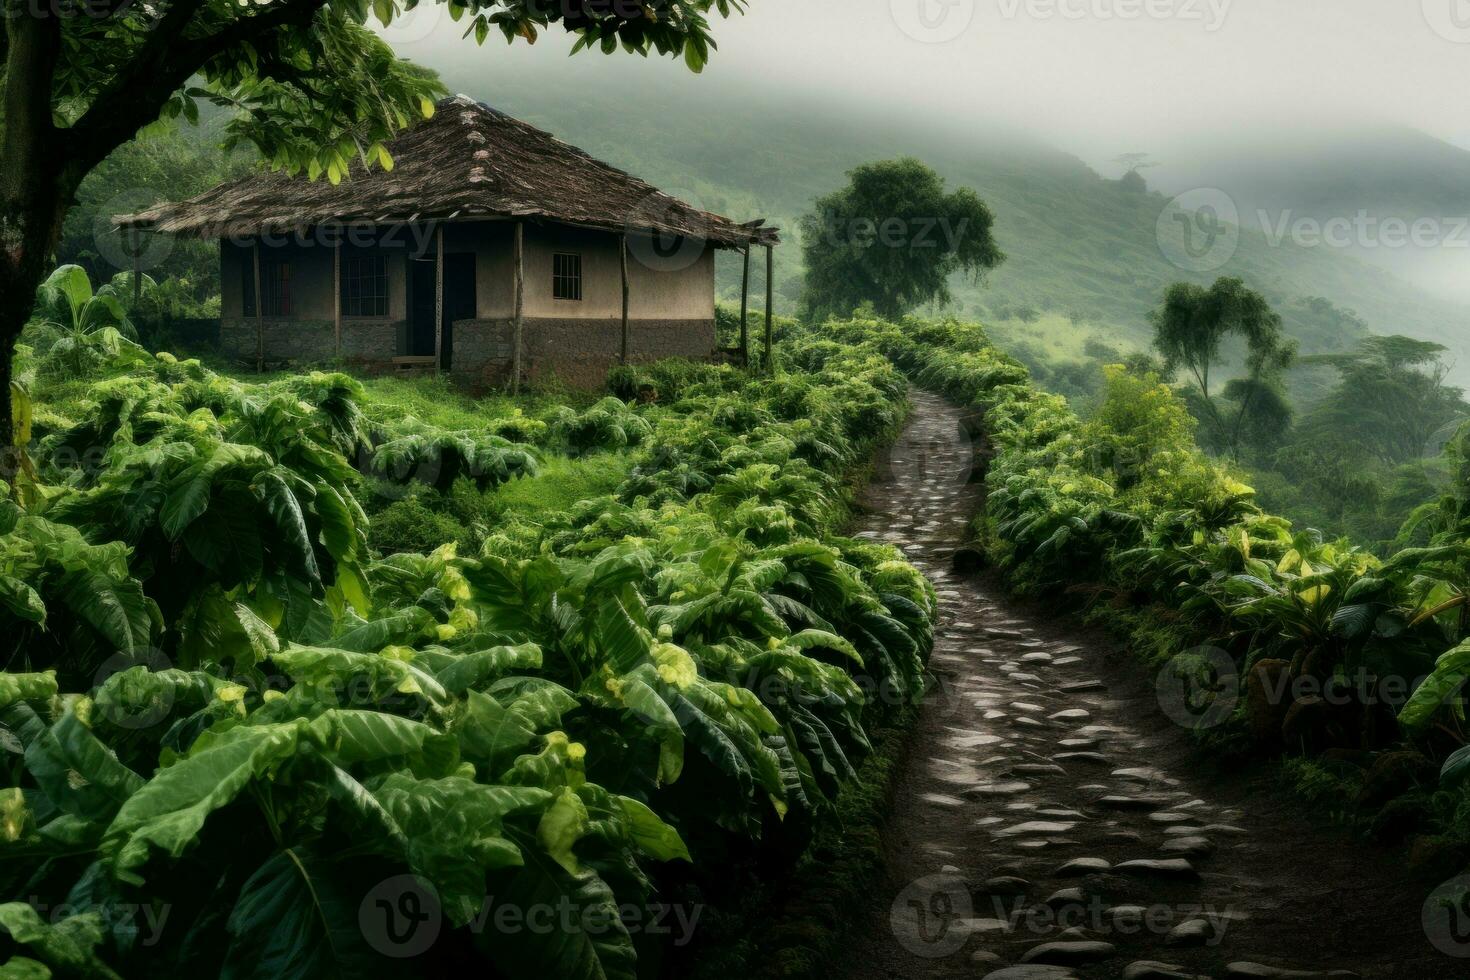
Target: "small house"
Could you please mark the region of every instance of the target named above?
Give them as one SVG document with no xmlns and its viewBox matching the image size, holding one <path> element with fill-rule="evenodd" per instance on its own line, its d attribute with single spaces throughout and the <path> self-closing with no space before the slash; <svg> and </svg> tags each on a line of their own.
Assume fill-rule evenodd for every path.
<svg viewBox="0 0 1470 980">
<path fill-rule="evenodd" d="M 718 355 L 715 325 L 715 250 L 743 252 L 747 290 L 752 248 L 773 249 L 779 235 L 761 221 L 741 224 L 682 202 L 546 133 L 462 95 L 440 101 L 434 114 L 387 144 L 393 168 L 355 166 L 339 184 L 276 173 L 252 173 L 182 202 L 166 203 L 116 220 L 125 235 L 146 232 L 211 238 L 220 241 L 221 297 L 220 346 L 227 356 L 261 367 L 271 364 L 341 361 L 369 370 L 426 369 L 492 385 L 554 375 L 573 385 L 598 386 L 610 366 L 674 356 L 709 359 Z M 748 335 L 744 337 L 732 356 L 749 357 Z"/>
</svg>

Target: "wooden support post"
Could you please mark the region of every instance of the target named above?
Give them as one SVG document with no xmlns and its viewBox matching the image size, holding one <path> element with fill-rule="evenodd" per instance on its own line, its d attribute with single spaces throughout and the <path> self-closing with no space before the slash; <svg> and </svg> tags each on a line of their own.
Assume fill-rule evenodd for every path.
<svg viewBox="0 0 1470 980">
<path fill-rule="evenodd" d="M 442 367 L 443 320 L 444 306 L 444 280 L 445 260 L 443 240 L 443 223 L 436 226 L 435 317 L 435 375 L 441 374 Z"/>
<path fill-rule="evenodd" d="M 257 373 L 263 373 L 264 359 L 264 337 L 262 289 L 260 247 L 258 237 L 253 244 L 253 278 L 257 335 Z"/>
<path fill-rule="evenodd" d="M 764 345 L 765 367 L 767 373 L 774 373 L 773 333 L 774 299 L 774 246 L 769 244 L 766 247 L 766 300 Z"/>
<path fill-rule="evenodd" d="M 343 320 L 342 311 L 341 244 L 339 239 L 334 245 L 334 279 L 333 284 L 335 349 L 337 357 L 341 358 L 342 350 L 342 332 Z"/>
<path fill-rule="evenodd" d="M 131 238 L 132 276 L 132 303 L 131 312 L 133 316 L 137 316 L 137 311 L 141 298 L 141 238 L 142 232 L 138 230 L 133 230 Z"/>
<path fill-rule="evenodd" d="M 751 267 L 751 247 L 748 243 L 743 250 L 743 263 L 739 344 L 743 366 L 750 366 L 750 354 L 748 320 L 749 290 Z"/>
<path fill-rule="evenodd" d="M 630 330 L 629 310 L 630 306 L 630 295 L 627 234 L 620 235 L 621 282 L 622 288 L 620 364 L 629 364 Z"/>
<path fill-rule="evenodd" d="M 513 332 L 512 377 L 512 395 L 519 395 L 522 371 L 523 346 L 524 284 L 524 222 L 517 222 L 515 226 L 513 259 L 514 271 L 514 309 Z"/>
</svg>

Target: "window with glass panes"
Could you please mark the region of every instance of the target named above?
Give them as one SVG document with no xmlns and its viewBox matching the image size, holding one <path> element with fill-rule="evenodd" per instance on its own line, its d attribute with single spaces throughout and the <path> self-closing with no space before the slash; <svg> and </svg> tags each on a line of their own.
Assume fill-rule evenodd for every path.
<svg viewBox="0 0 1470 980">
<path fill-rule="evenodd" d="M 388 314 L 388 284 L 386 256 L 378 255 L 346 257 L 342 268 L 343 315 L 358 317 L 382 317 Z"/>
<path fill-rule="evenodd" d="M 554 253 L 553 258 L 553 295 L 554 299 L 580 301 L 582 298 L 582 255 L 573 253 Z"/>
</svg>

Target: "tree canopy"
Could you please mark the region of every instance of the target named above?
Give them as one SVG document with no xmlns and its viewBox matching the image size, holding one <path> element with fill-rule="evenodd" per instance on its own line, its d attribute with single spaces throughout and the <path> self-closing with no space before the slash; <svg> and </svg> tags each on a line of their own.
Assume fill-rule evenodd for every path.
<svg viewBox="0 0 1470 980">
<path fill-rule="evenodd" d="M 944 181 L 935 171 L 914 158 L 866 164 L 850 171 L 848 186 L 817 200 L 814 211 L 801 219 L 800 227 L 807 272 L 803 305 L 811 315 L 846 314 L 866 303 L 882 316 L 897 317 L 928 301 L 949 301 L 948 278 L 958 270 L 978 276 L 1005 260 L 993 237 L 993 213 L 974 191 L 965 187 L 946 194 Z"/>
<path fill-rule="evenodd" d="M 1193 379 L 1206 430 L 1200 434 L 1203 440 L 1236 455 L 1246 430 L 1272 425 L 1281 430 L 1291 420 L 1277 389 L 1281 375 L 1296 357 L 1296 343 L 1283 335 L 1281 318 L 1264 298 L 1238 278 L 1223 277 L 1208 288 L 1189 283 L 1177 283 L 1167 289 L 1162 305 L 1149 316 L 1155 332 L 1154 344 L 1170 372 L 1184 371 Z M 1244 342 L 1246 377 L 1233 380 L 1221 396 L 1233 403 L 1234 412 L 1222 413 L 1210 383 L 1211 369 L 1222 361 L 1222 344 L 1232 336 Z"/>
</svg>

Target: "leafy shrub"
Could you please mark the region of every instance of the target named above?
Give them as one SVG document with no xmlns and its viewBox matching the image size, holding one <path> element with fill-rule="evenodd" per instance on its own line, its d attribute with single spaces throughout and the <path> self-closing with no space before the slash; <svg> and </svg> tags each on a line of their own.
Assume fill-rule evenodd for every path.
<svg viewBox="0 0 1470 980">
<path fill-rule="evenodd" d="M 580 413 L 568 408 L 562 408 L 555 416 L 551 424 L 552 437 L 571 454 L 579 454 L 602 450 L 620 450 L 639 445 L 652 431 L 650 424 L 619 398 L 607 397 Z"/>
<path fill-rule="evenodd" d="M 467 550 L 472 546 L 472 536 L 465 526 L 440 510 L 431 510 L 419 496 L 412 496 L 404 499 L 395 501 L 373 515 L 368 536 L 369 546 L 378 554 L 417 553 L 431 551 L 446 542 L 453 542 Z"/>
<path fill-rule="evenodd" d="M 28 900 L 86 910 L 46 923 L 22 903 L 0 904 L 0 921 L 25 953 L 81 976 L 154 975 L 185 971 L 246 977 L 365 975 L 396 968 L 358 935 L 358 911 L 385 882 L 412 881 L 442 908 L 445 926 L 423 972 L 466 962 L 500 975 L 633 976 L 637 952 L 618 909 L 648 901 L 670 861 L 718 874 L 729 852 L 766 834 L 799 834 L 853 776 L 872 727 L 905 705 L 865 698 L 864 689 L 893 691 L 907 704 L 922 695 L 934 594 L 894 549 L 829 538 L 844 509 L 840 475 L 860 464 L 881 429 L 860 419 L 901 387 L 893 371 L 828 362 L 810 384 L 734 387 L 722 372 L 690 382 L 677 404 L 634 410 L 615 399 L 555 412 L 546 437 L 579 457 L 548 454 L 539 478 L 533 453 L 494 434 L 363 415 L 358 383 L 336 374 L 245 384 L 164 354 L 94 383 L 76 426 L 45 436 L 45 467 L 25 505 L 0 500 L 0 618 L 6 638 L 0 718 L 19 750 L 0 791 L 8 890 Z M 563 905 L 614 924 L 607 930 L 476 934 L 487 894 L 505 903 Z M 145 945 L 106 925 L 139 906 L 168 905 L 171 941 Z M 358 502 L 367 457 L 389 481 L 372 521 Z M 775 403 L 795 390 L 829 417 L 781 419 Z"/>
</svg>

